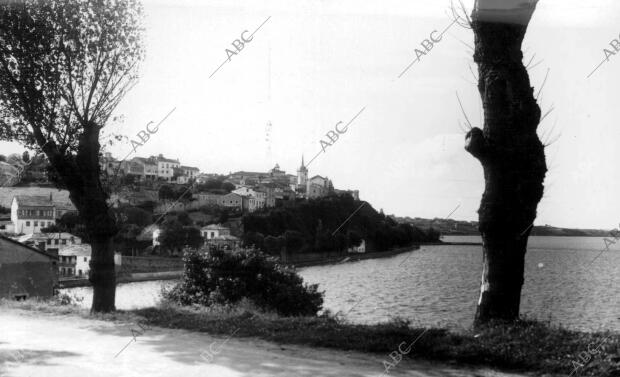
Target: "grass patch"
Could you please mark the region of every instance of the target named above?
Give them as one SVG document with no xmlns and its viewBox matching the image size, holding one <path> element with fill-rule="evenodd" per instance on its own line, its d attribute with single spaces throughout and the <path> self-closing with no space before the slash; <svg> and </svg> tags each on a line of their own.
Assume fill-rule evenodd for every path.
<svg viewBox="0 0 620 377">
<path fill-rule="evenodd" d="M 259 311 L 250 307 L 216 308 L 179 307 L 173 305 L 163 304 L 158 307 L 134 310 L 137 315 L 144 317 L 149 324 L 162 327 L 184 329 L 214 334 L 229 335 L 236 331 L 235 337 L 255 337 L 272 342 L 385 354 L 385 362 L 392 362 L 388 354 L 398 350 L 399 344 L 404 351 L 414 340 L 418 339 L 405 357 L 490 367 L 511 371 L 570 374 L 578 365 L 572 362 L 583 364 L 574 375 L 581 376 L 620 377 L 620 334 L 608 332 L 587 333 L 569 330 L 536 321 L 526 320 L 513 323 L 493 323 L 475 332 L 453 333 L 445 329 L 429 328 L 412 328 L 407 321 L 400 320 L 374 325 L 360 325 L 348 323 L 328 315 L 317 317 L 283 317 Z M 579 359 L 580 353 L 596 349 L 597 353 L 591 354 L 587 363 Z"/>
<path fill-rule="evenodd" d="M 246 301 L 234 306 L 202 307 L 182 307 L 164 303 L 156 307 L 91 316 L 88 311 L 73 305 L 60 305 L 56 303 L 28 300 L 20 302 L 0 300 L 0 306 L 62 314 L 76 314 L 84 317 L 118 321 L 134 321 L 139 317 L 149 325 L 175 329 L 183 329 L 221 335 L 235 334 L 235 338 L 252 337 L 283 344 L 291 344 L 383 354 L 385 362 L 391 363 L 390 353 L 398 350 L 399 344 L 404 351 L 416 339 L 415 343 L 404 357 L 415 358 L 476 366 L 486 366 L 506 371 L 533 372 L 539 375 L 553 373 L 567 376 L 577 368 L 573 376 L 620 377 L 620 334 L 609 332 L 588 333 L 570 330 L 537 321 L 525 320 L 512 323 L 493 323 L 474 331 L 455 333 L 439 328 L 412 328 L 407 321 L 400 320 L 374 325 L 359 325 L 346 322 L 327 314 L 319 317 L 284 317 L 258 310 Z"/>
</svg>

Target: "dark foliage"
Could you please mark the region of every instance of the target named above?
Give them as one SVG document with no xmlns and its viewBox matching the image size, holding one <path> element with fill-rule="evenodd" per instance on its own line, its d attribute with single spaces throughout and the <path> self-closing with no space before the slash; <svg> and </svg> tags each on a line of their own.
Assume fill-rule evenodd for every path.
<svg viewBox="0 0 620 377">
<path fill-rule="evenodd" d="M 224 182 L 224 177 L 216 179 L 210 179 L 203 183 L 196 185 L 196 192 L 208 192 L 218 194 L 226 194 L 230 192 L 235 189 L 235 185 L 229 182 Z"/>
<path fill-rule="evenodd" d="M 180 223 L 176 221 L 162 223 L 161 235 L 160 233 L 159 240 L 163 249 L 180 249 L 187 247 L 197 248 L 201 246 L 203 242 L 203 240 L 199 230 L 193 227 L 188 226 L 184 226 Z"/>
<path fill-rule="evenodd" d="M 215 304 L 234 304 L 245 298 L 248 299 L 260 308 L 286 316 L 314 316 L 323 306 L 323 294 L 317 290 L 319 285 L 306 285 L 294 269 L 278 264 L 276 260 L 254 250 L 239 250 L 234 252 L 212 251 L 207 253 L 200 251 L 186 251 L 184 257 L 185 271 L 181 282 L 164 295 L 168 300 L 185 305 L 198 304 L 208 306 Z"/>
<path fill-rule="evenodd" d="M 182 224 L 182 225 L 187 226 L 192 224 L 192 221 L 189 215 L 186 211 L 181 211 L 177 216 L 177 221 Z"/>
<path fill-rule="evenodd" d="M 343 251 L 352 246 L 358 246 L 363 239 L 375 251 L 384 251 L 392 248 L 409 246 L 418 242 L 437 241 L 440 235 L 436 232 L 426 232 L 407 224 L 398 224 L 391 218 L 377 212 L 367 203 L 355 200 L 349 195 L 335 195 L 307 201 L 295 201 L 286 206 L 266 209 L 243 217 L 243 223 L 246 234 L 243 238 L 245 245 L 253 245 L 270 254 L 278 255 L 283 246 L 288 252 L 297 253 L 302 252 Z"/>
</svg>

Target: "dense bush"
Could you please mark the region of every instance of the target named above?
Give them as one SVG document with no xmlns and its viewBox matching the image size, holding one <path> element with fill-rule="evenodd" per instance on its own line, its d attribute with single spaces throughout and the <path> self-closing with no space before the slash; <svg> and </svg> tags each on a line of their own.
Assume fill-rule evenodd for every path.
<svg viewBox="0 0 620 377">
<path fill-rule="evenodd" d="M 234 251 L 186 251 L 184 257 L 185 269 L 181 282 L 163 295 L 165 299 L 184 305 L 197 304 L 207 306 L 215 304 L 234 304 L 245 298 L 260 308 L 286 316 L 315 315 L 323 306 L 323 293 L 318 291 L 318 285 L 308 285 L 303 283 L 303 279 L 291 268 L 278 264 L 276 260 L 258 251 L 245 249 Z"/>
</svg>

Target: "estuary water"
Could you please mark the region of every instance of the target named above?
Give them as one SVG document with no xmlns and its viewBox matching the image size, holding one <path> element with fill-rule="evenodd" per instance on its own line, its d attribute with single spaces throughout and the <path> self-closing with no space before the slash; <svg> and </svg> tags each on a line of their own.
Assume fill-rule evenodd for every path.
<svg viewBox="0 0 620 377">
<path fill-rule="evenodd" d="M 299 272 L 307 283 L 318 283 L 325 296 L 324 308 L 334 313 L 341 311 L 348 320 L 358 323 L 384 322 L 396 317 L 408 319 L 415 325 L 448 327 L 456 330 L 470 328 L 479 296 L 482 254 L 481 246 L 436 246 L 432 245 L 388 258 L 364 260 L 331 265 L 300 268 Z M 526 256 L 525 281 L 522 293 L 521 312 L 531 318 L 550 321 L 568 328 L 590 331 L 601 329 L 620 331 L 620 246 L 610 244 L 608 252 L 601 237 L 530 237 Z M 151 306 L 159 300 L 162 286 L 170 286 L 175 281 L 153 281 L 121 284 L 117 287 L 117 309 L 128 309 Z M 89 287 L 62 290 L 84 299 L 82 305 L 89 307 L 93 292 Z M 474 236 L 444 237 L 444 241 L 480 242 L 480 237 Z"/>
</svg>

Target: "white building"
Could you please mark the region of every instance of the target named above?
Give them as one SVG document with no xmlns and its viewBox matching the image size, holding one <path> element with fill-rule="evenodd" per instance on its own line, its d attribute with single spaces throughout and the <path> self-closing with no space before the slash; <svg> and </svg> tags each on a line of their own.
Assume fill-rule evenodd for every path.
<svg viewBox="0 0 620 377">
<path fill-rule="evenodd" d="M 255 195 L 255 191 L 250 188 L 245 186 L 242 186 L 232 191 L 232 192 L 242 196 Z"/>
<path fill-rule="evenodd" d="M 19 234 L 25 234 L 40 233 L 42 228 L 48 227 L 55 224 L 56 217 L 54 204 L 51 197 L 41 196 L 19 195 L 13 198 L 11 208 L 12 232 Z"/>
<path fill-rule="evenodd" d="M 226 235 L 230 235 L 230 229 L 219 224 L 213 224 L 203 227 L 200 231 L 201 235 L 205 240 L 209 240 L 215 238 Z"/>
<path fill-rule="evenodd" d="M 166 158 L 164 158 L 162 154 L 161 154 L 156 157 L 154 157 L 157 162 L 158 168 L 157 176 L 169 182 L 171 181 L 174 174 L 174 169 L 179 168 L 180 164 L 179 160 L 175 160 Z"/>
<path fill-rule="evenodd" d="M 195 167 L 186 166 L 182 166 L 179 168 L 183 171 L 183 176 L 179 178 L 185 182 L 178 182 L 181 183 L 186 183 L 190 180 L 192 179 L 196 179 L 199 174 L 200 170 L 199 169 Z"/>
<path fill-rule="evenodd" d="M 260 191 L 256 191 L 250 188 L 246 187 L 241 187 L 231 192 L 240 195 L 243 199 L 243 209 L 247 209 L 250 213 L 260 208 L 264 208 L 266 203 L 266 193 Z"/>
<path fill-rule="evenodd" d="M 91 251 L 91 246 L 88 244 L 80 244 L 78 245 L 73 245 L 64 249 L 59 252 L 59 257 L 64 257 L 69 258 L 74 261 L 75 265 L 75 270 L 70 274 L 65 273 L 64 275 L 74 275 L 80 277 L 88 277 L 88 273 L 90 269 Z M 63 275 L 63 271 L 60 271 L 61 275 Z"/>
<path fill-rule="evenodd" d="M 59 252 L 59 260 L 62 260 L 63 256 L 68 261 L 70 261 L 75 266 L 67 267 L 65 272 L 64 270 L 64 276 L 72 276 L 88 278 L 89 271 L 92 252 L 91 246 L 88 244 L 75 244 Z M 122 262 L 122 258 L 121 253 L 115 252 L 114 257 L 114 262 L 115 266 L 120 266 Z M 63 272 L 61 269 L 60 273 L 63 277 Z M 71 268 L 75 269 L 72 271 L 68 270 Z"/>
</svg>

